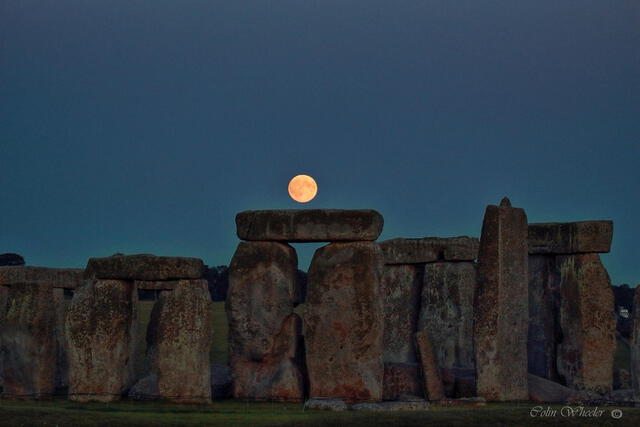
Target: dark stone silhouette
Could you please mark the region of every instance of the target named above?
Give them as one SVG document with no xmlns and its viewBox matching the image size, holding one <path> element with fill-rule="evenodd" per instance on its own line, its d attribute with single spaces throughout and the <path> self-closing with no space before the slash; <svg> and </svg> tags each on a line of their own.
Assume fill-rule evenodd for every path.
<svg viewBox="0 0 640 427">
<path fill-rule="evenodd" d="M 25 265 L 25 263 L 24 259 L 21 255 L 13 253 L 6 253 L 4 254 L 0 254 L 0 266 L 20 266 Z"/>
</svg>

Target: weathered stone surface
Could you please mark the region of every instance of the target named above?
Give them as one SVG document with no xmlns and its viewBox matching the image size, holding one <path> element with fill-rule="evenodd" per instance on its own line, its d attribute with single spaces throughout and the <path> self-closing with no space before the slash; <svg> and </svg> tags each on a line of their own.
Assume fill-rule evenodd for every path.
<svg viewBox="0 0 640 427">
<path fill-rule="evenodd" d="M 333 243 L 318 249 L 315 253 L 308 274 L 308 293 L 305 305 L 305 333 L 306 357 L 310 386 L 310 397 L 329 397 L 342 398 L 349 401 L 376 401 L 382 399 L 383 383 L 383 305 L 381 295 L 382 257 L 378 244 L 367 242 L 348 243 Z"/>
<path fill-rule="evenodd" d="M 384 363 L 383 399 L 384 400 L 399 400 L 400 396 L 409 394 L 419 396 L 423 395 L 423 388 L 421 371 L 418 363 Z"/>
<path fill-rule="evenodd" d="M 238 247 L 229 267 L 229 287 L 226 303 L 227 316 L 229 323 L 230 364 L 233 375 L 233 396 L 241 399 L 262 400 L 301 401 L 304 393 L 301 369 L 301 322 L 299 317 L 293 313 L 297 275 L 297 257 L 294 249 L 288 245 L 276 242 L 241 242 Z"/>
<path fill-rule="evenodd" d="M 355 411 L 424 411 L 430 409 L 430 403 L 424 400 L 420 401 L 397 401 L 375 402 L 360 403 L 353 405 L 351 409 Z"/>
<path fill-rule="evenodd" d="M 230 366 L 217 364 L 211 364 L 211 379 L 212 397 L 215 399 L 220 399 L 227 398 L 232 396 L 232 372 Z"/>
<path fill-rule="evenodd" d="M 343 400 L 339 399 L 310 398 L 306 401 L 304 405 L 304 410 L 322 410 L 339 411 L 343 411 L 348 410 L 348 406 Z"/>
<path fill-rule="evenodd" d="M 54 391 L 54 384 L 56 365 L 55 310 L 53 302 L 53 289 L 50 285 L 42 283 L 29 283 L 12 287 L 7 296 L 6 310 L 0 324 L 0 341 L 3 351 L 3 357 L 4 383 L 3 396 L 38 398 L 50 396 Z"/>
<path fill-rule="evenodd" d="M 5 352 L 4 347 L 2 343 L 2 326 L 4 322 L 4 317 L 6 313 L 7 309 L 7 305 L 8 293 L 10 288 L 5 286 L 0 286 L 0 388 L 4 388 L 4 367 L 3 369 L 4 361 L 4 357 Z"/>
<path fill-rule="evenodd" d="M 530 254 L 557 254 L 594 253 L 608 253 L 610 250 L 613 232 L 613 222 L 609 220 L 589 221 L 562 223 L 533 223 L 528 225 L 528 242 Z"/>
<path fill-rule="evenodd" d="M 203 277 L 204 271 L 204 265 L 201 259 L 180 257 L 157 256 L 148 254 L 139 254 L 135 255 L 118 255 L 102 258 L 89 258 L 85 274 L 87 278 L 129 280 L 160 281 L 164 280 L 185 279 L 199 279 Z"/>
<path fill-rule="evenodd" d="M 0 254 L 0 266 L 21 266 L 25 264 L 24 258 L 21 255 L 13 253 L 3 253 L 5 254 Z"/>
<path fill-rule="evenodd" d="M 174 290 L 182 283 L 188 283 L 188 280 L 175 280 L 153 281 L 149 281 L 135 280 L 134 284 L 138 290 L 158 291 L 162 291 L 167 290 L 167 291 Z"/>
<path fill-rule="evenodd" d="M 529 299 L 528 355 L 528 372 L 539 377 L 545 378 L 558 383 L 560 379 L 557 370 L 557 344 L 562 338 L 559 319 L 560 303 L 560 275 L 557 269 L 555 255 L 529 255 L 528 262 L 529 287 L 528 291 Z"/>
<path fill-rule="evenodd" d="M 119 400 L 122 394 L 132 383 L 132 358 L 133 338 L 137 324 L 137 291 L 131 282 L 116 280 L 89 280 L 85 285 L 77 289 L 69 306 L 65 323 L 67 347 L 69 363 L 69 399 L 77 401 L 108 401 Z"/>
<path fill-rule="evenodd" d="M 420 309 L 420 299 L 424 267 L 413 265 L 385 265 L 383 269 L 382 284 L 382 294 L 384 309 L 384 319 L 383 358 L 384 362 L 397 363 L 415 363 L 417 360 L 415 352 L 414 340 Z"/>
<path fill-rule="evenodd" d="M 477 282 L 477 276 L 476 265 L 470 262 L 438 262 L 425 265 L 421 302 L 420 318 L 418 326 L 419 330 L 428 331 L 435 354 L 437 364 L 441 373 L 446 397 L 455 397 L 455 376 L 443 374 L 455 368 L 475 369 L 475 358 L 473 345 L 474 311 L 474 299 Z"/>
<path fill-rule="evenodd" d="M 53 288 L 53 300 L 55 311 L 55 328 L 56 350 L 55 389 L 68 387 L 68 363 L 67 348 L 65 334 L 65 320 L 69 302 L 64 296 L 64 289 L 58 288 Z"/>
<path fill-rule="evenodd" d="M 152 373 L 157 374 L 159 397 L 164 400 L 185 403 L 206 403 L 211 401 L 210 352 L 212 333 L 212 320 L 210 306 L 211 302 L 206 280 L 182 280 L 173 291 L 161 291 L 159 299 L 152 311 L 147 334 L 147 340 L 152 357 Z"/>
<path fill-rule="evenodd" d="M 398 238 L 385 241 L 380 243 L 381 248 L 383 252 L 383 256 L 385 264 L 404 264 L 427 263 L 439 261 L 473 261 L 477 258 L 479 243 L 478 239 L 465 236 L 443 238 L 435 237 L 413 238 Z"/>
<path fill-rule="evenodd" d="M 527 370 L 528 300 L 528 261 L 527 238 L 527 218 L 523 209 L 511 207 L 509 200 L 504 198 L 500 206 L 487 206 L 483 223 L 478 260 L 478 284 L 476 301 L 474 333 L 477 374 L 478 396 L 495 401 L 524 400 L 528 399 Z"/>
<path fill-rule="evenodd" d="M 376 240 L 382 231 L 383 223 L 383 217 L 377 212 L 373 210 L 347 210 L 313 209 L 311 210 L 260 210 L 239 212 L 236 217 L 237 233 L 239 239 L 253 241 L 313 242 L 362 241 L 371 241 Z"/>
<path fill-rule="evenodd" d="M 529 399 L 535 402 L 560 403 L 576 401 L 581 397 L 578 391 L 541 377 L 534 375 L 528 374 Z"/>
<path fill-rule="evenodd" d="M 69 269 L 41 267 L 9 266 L 7 267 L 0 267 L 0 285 L 5 285 L 9 286 L 29 284 L 46 284 L 53 287 L 73 289 L 82 285 L 84 269 Z"/>
<path fill-rule="evenodd" d="M 635 398 L 640 402 L 640 285 L 635 288 L 634 307 L 633 315 L 634 321 L 631 344 L 631 352 L 630 369 L 632 386 L 635 394 Z"/>
<path fill-rule="evenodd" d="M 618 368 L 614 368 L 613 375 L 613 390 L 624 389 L 632 389 L 631 376 L 629 370 L 625 369 Z"/>
<path fill-rule="evenodd" d="M 415 334 L 416 346 L 418 351 L 424 384 L 424 393 L 427 399 L 431 401 L 443 399 L 445 396 L 442 382 L 436 358 L 429 335 L 427 331 L 420 331 Z"/>
<path fill-rule="evenodd" d="M 616 348 L 615 331 L 615 323 L 613 313 L 613 294 L 608 273 L 602 264 L 598 254 L 577 254 L 579 255 L 558 256 L 557 264 L 561 277 L 560 281 L 561 299 L 560 322 L 563 340 L 558 347 L 558 372 L 565 380 L 568 387 L 580 390 L 584 389 L 602 393 L 610 391 L 612 386 L 613 356 Z"/>
</svg>

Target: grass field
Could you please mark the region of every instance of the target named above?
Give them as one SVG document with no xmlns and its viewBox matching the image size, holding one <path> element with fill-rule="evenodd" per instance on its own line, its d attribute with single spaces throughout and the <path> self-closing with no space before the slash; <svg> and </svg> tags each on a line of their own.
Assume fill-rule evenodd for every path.
<svg viewBox="0 0 640 427">
<path fill-rule="evenodd" d="M 40 402 L 0 401 L 0 425 L 23 426 L 187 426 L 217 425 L 222 426 L 351 426 L 462 426 L 471 425 L 516 426 L 565 425 L 576 426 L 593 425 L 601 426 L 640 425 L 640 408 L 621 408 L 623 415 L 620 419 L 611 418 L 611 408 L 602 408 L 602 414 L 598 417 L 561 416 L 561 406 L 553 406 L 559 413 L 555 416 L 542 418 L 529 415 L 534 404 L 492 404 L 482 408 L 460 408 L 434 407 L 427 411 L 403 412 L 348 412 L 304 411 L 301 404 L 267 403 L 246 403 L 235 401 L 223 401 L 204 406 L 188 406 L 143 402 L 126 401 L 109 404 L 79 404 L 61 400 Z"/>
</svg>

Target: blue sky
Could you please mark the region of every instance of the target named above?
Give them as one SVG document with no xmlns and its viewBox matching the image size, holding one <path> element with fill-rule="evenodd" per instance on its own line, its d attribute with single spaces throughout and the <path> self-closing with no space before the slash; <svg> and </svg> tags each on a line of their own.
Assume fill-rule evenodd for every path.
<svg viewBox="0 0 640 427">
<path fill-rule="evenodd" d="M 479 236 L 485 206 L 509 195 L 513 204 L 526 209 L 530 222 L 612 219 L 616 223 L 612 253 L 602 257 L 615 283 L 640 283 L 637 243 L 640 232 L 640 167 L 640 4 L 636 1 L 303 1 L 108 1 L 7 1 L 0 3 L 0 175 L 2 210 L 0 252 L 20 252 L 31 265 L 83 267 L 90 256 L 105 256 L 117 252 L 196 256 L 211 265 L 228 264 L 237 243 L 233 217 L 240 210 L 282 208 L 375 208 L 386 217 L 382 238 L 465 235 Z M 288 199 L 287 180 L 301 172 L 317 179 L 320 193 L 313 202 L 301 206 Z M 316 245 L 299 245 L 301 267 L 306 268 Z"/>
</svg>

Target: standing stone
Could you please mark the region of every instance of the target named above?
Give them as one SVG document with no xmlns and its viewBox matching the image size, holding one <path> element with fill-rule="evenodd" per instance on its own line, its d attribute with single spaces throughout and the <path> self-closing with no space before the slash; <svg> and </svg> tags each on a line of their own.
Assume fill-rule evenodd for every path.
<svg viewBox="0 0 640 427">
<path fill-rule="evenodd" d="M 152 374 L 156 374 L 158 395 L 161 399 L 183 403 L 207 403 L 211 401 L 210 369 L 210 352 L 212 333 L 212 318 L 210 297 L 206 280 L 180 280 L 174 290 L 160 291 L 160 296 L 152 311 L 147 334 L 147 339 L 152 358 Z"/>
<path fill-rule="evenodd" d="M 385 363 L 415 363 L 417 360 L 414 345 L 414 336 L 416 331 L 420 309 L 420 298 L 424 267 L 416 265 L 385 265 L 383 269 L 382 284 L 382 295 L 384 307 L 384 333 L 383 346 L 384 350 L 383 357 Z"/>
<path fill-rule="evenodd" d="M 27 397 L 38 398 L 50 396 L 54 391 L 54 381 L 56 365 L 55 320 L 55 310 L 53 302 L 53 289 L 51 285 L 43 283 L 31 283 L 12 286 L 8 293 L 6 305 L 6 311 L 1 327 L 0 340 L 2 344 L 3 352 L 4 386 L 3 395 L 11 397 Z"/>
<path fill-rule="evenodd" d="M 64 289 L 60 288 L 53 288 L 53 298 L 55 309 L 55 314 L 56 318 L 55 323 L 56 353 L 55 386 L 56 389 L 64 388 L 68 387 L 68 363 L 67 348 L 65 334 L 65 319 L 69 302 L 64 298 Z"/>
<path fill-rule="evenodd" d="M 561 339 L 560 321 L 559 317 L 560 307 L 560 275 L 556 268 L 556 257 L 551 255 L 530 255 L 528 261 L 529 287 L 528 291 L 529 297 L 528 357 L 528 372 L 536 376 L 557 382 L 560 380 L 557 370 L 557 344 Z"/>
<path fill-rule="evenodd" d="M 304 399 L 303 378 L 300 367 L 300 320 L 293 312 L 297 278 L 297 257 L 294 249 L 289 245 L 275 242 L 241 242 L 238 247 L 229 266 L 229 286 L 226 303 L 226 308 L 229 326 L 230 361 L 233 378 L 233 397 L 254 400 L 281 400 L 296 401 Z"/>
<path fill-rule="evenodd" d="M 397 400 L 401 399 L 405 396 L 416 396 L 420 397 L 424 395 L 421 370 L 419 363 L 400 363 L 384 362 L 384 379 L 383 400 L 387 401 L 392 400 Z"/>
<path fill-rule="evenodd" d="M 416 345 L 418 349 L 424 382 L 424 389 L 426 398 L 432 401 L 444 399 L 445 397 L 443 386 L 438 366 L 438 363 L 434 354 L 432 345 L 428 331 L 420 331 L 415 334 Z"/>
<path fill-rule="evenodd" d="M 456 387 L 456 378 L 454 374 L 458 368 L 469 369 L 475 369 L 475 358 L 473 345 L 474 311 L 474 299 L 477 283 L 476 265 L 470 262 L 439 262 L 425 265 L 424 280 L 419 325 L 419 330 L 428 331 L 434 351 L 437 364 L 440 369 L 444 383 L 445 392 L 448 397 L 454 397 L 454 391 Z"/>
<path fill-rule="evenodd" d="M 580 390 L 587 390 L 603 393 L 612 390 L 613 358 L 616 346 L 615 331 L 615 322 L 613 314 L 614 298 L 609 276 L 596 253 L 557 256 L 557 265 L 560 272 L 561 305 L 560 318 L 563 339 L 558 348 L 558 371 L 564 378 L 568 387 Z"/>
<path fill-rule="evenodd" d="M 4 388 L 4 371 L 3 367 L 4 359 L 4 355 L 5 351 L 2 342 L 2 333 L 1 333 L 4 322 L 4 318 L 6 313 L 7 303 L 9 287 L 0 285 L 0 388 Z"/>
<path fill-rule="evenodd" d="M 383 309 L 381 286 L 382 254 L 378 245 L 370 242 L 353 242 L 349 243 L 333 243 L 316 250 L 308 274 L 308 292 L 305 315 L 305 332 L 306 356 L 311 398 L 341 398 L 348 401 L 379 401 L 383 394 Z"/>
<path fill-rule="evenodd" d="M 504 198 L 499 206 L 491 205 L 487 207 L 483 223 L 478 261 L 478 286 L 475 311 L 475 346 L 478 396 L 497 401 L 524 400 L 528 399 L 527 360 L 528 311 L 528 271 L 527 218 L 523 208 L 512 208 L 508 199 Z"/>
<path fill-rule="evenodd" d="M 74 297 L 69 306 L 65 324 L 67 347 L 69 362 L 69 399 L 77 401 L 108 401 L 119 400 L 122 394 L 132 383 L 132 351 L 137 321 L 137 291 L 131 282 L 116 280 L 92 280 L 76 290 Z"/>
<path fill-rule="evenodd" d="M 640 285 L 635 288 L 633 319 L 633 328 L 631 346 L 631 356 L 630 365 L 632 386 L 634 391 L 634 396 L 636 400 L 640 401 Z"/>
</svg>

